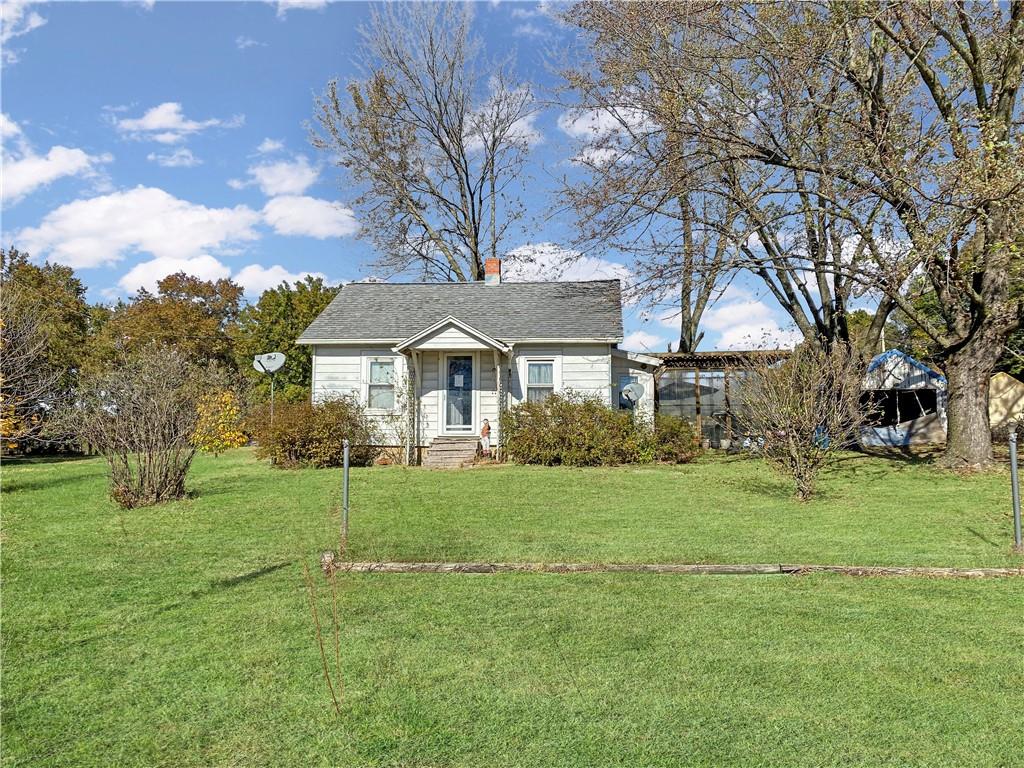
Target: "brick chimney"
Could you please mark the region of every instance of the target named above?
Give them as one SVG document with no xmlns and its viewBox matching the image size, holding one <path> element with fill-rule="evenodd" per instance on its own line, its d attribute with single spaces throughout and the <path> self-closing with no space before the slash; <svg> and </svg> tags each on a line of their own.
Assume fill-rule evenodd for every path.
<svg viewBox="0 0 1024 768">
<path fill-rule="evenodd" d="M 490 257 L 485 259 L 485 285 L 497 285 L 501 283 L 501 260 L 498 258 Z"/>
</svg>

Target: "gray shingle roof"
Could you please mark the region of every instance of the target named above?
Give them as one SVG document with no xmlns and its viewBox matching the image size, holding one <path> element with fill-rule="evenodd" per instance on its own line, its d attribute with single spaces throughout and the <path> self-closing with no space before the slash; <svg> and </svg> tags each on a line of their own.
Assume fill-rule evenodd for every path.
<svg viewBox="0 0 1024 768">
<path fill-rule="evenodd" d="M 422 283 L 352 283 L 345 286 L 331 303 L 301 335 L 299 342 L 339 340 L 403 340 L 451 315 L 497 340 L 591 338 L 622 340 L 621 288 L 618 279 L 582 282 L 542 282 L 526 283 L 504 282 L 498 285 L 486 285 L 482 282 L 426 284 Z"/>
</svg>

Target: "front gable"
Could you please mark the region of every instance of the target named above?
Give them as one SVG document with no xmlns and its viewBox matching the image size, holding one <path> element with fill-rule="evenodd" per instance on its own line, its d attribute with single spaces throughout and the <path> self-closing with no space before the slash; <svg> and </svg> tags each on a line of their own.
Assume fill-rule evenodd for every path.
<svg viewBox="0 0 1024 768">
<path fill-rule="evenodd" d="M 452 316 L 448 317 L 423 329 L 404 340 L 394 347 L 395 352 L 403 352 L 407 350 L 495 350 L 508 353 L 509 349 L 505 344 L 463 322 Z"/>
</svg>

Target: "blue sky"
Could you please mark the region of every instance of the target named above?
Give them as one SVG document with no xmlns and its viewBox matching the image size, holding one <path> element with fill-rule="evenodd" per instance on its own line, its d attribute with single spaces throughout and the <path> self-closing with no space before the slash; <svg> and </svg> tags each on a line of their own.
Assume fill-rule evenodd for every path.
<svg viewBox="0 0 1024 768">
<path fill-rule="evenodd" d="M 373 275 L 371 245 L 357 236 L 359 226 L 337 172 L 309 143 L 305 123 L 312 118 L 314 98 L 333 76 L 345 81 L 356 76 L 357 27 L 369 17 L 367 4 L 294 0 L 290 2 L 130 2 L 36 3 L 4 0 L 2 41 L 3 185 L 2 240 L 44 259 L 70 264 L 89 287 L 91 300 L 112 301 L 179 269 L 208 278 L 230 276 L 244 286 L 250 299 L 281 280 L 315 272 L 336 283 Z M 579 126 L 553 106 L 537 115 L 534 126 L 539 135 L 526 170 L 531 178 L 525 202 L 531 223 L 513 246 L 555 255 L 573 238 L 569 214 L 551 216 L 556 177 L 571 172 Z M 475 25 L 490 55 L 515 51 L 518 75 L 543 93 L 557 84 L 548 67 L 548 51 L 562 47 L 569 33 L 534 3 L 488 2 L 476 5 Z M 783 314 L 751 283 L 736 281 L 716 303 L 706 319 L 705 349 L 749 346 L 766 334 L 784 342 L 789 336 Z M 662 350 L 679 335 L 667 313 L 631 306 L 627 316 L 628 348 Z M 580 259 L 565 277 L 605 277 L 625 272 L 625 256 L 604 254 Z"/>
</svg>

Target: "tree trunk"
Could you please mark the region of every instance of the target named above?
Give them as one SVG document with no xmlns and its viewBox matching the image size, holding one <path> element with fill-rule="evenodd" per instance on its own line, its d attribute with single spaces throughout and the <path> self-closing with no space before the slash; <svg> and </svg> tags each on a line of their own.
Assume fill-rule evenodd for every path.
<svg viewBox="0 0 1024 768">
<path fill-rule="evenodd" d="M 993 457 L 988 407 L 989 383 L 1003 348 L 995 334 L 981 332 L 977 334 L 966 344 L 951 355 L 946 362 L 948 404 L 947 409 L 947 445 L 941 464 L 951 468 L 980 468 L 992 463 Z"/>
</svg>

